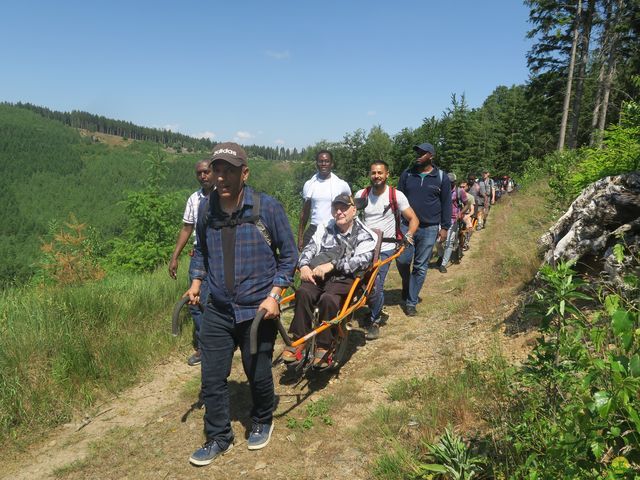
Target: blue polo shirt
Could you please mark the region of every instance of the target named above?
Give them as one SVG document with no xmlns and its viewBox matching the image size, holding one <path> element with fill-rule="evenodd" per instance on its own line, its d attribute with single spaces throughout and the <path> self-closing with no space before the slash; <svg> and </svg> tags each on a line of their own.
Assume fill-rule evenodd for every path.
<svg viewBox="0 0 640 480">
<path fill-rule="evenodd" d="M 448 230 L 451 226 L 452 203 L 450 182 L 447 174 L 434 166 L 430 173 L 423 173 L 413 167 L 402 172 L 398 184 L 398 190 L 405 194 L 411 207 L 415 212 L 420 222 L 420 228 L 439 224 L 443 228 Z"/>
</svg>

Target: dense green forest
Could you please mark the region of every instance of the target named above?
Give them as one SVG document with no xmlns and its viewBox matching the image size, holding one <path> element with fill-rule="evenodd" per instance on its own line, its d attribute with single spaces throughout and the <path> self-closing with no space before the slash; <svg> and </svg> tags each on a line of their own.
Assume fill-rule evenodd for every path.
<svg viewBox="0 0 640 480">
<path fill-rule="evenodd" d="M 320 147 L 333 149 L 339 174 L 352 184 L 354 189 L 365 185 L 368 166 L 373 159 L 387 160 L 395 177 L 413 160 L 412 145 L 429 140 L 437 149 L 436 164 L 459 175 L 477 174 L 486 167 L 495 175 L 520 176 L 550 152 L 602 147 L 608 127 L 633 117 L 640 84 L 634 73 L 640 71 L 640 5 L 638 1 L 593 0 L 562 4 L 556 2 L 527 0 L 532 28 L 528 35 L 534 41 L 527 58 L 532 75 L 525 85 L 498 86 L 477 109 L 469 107 L 464 93 L 452 93 L 450 106 L 440 116 L 427 116 L 420 126 L 409 126 L 392 135 L 379 126 L 347 132 L 339 141 L 321 140 L 302 151 L 247 145 L 253 163 L 251 183 L 282 200 L 295 227 L 300 206 L 299 193 L 305 179 L 313 172 L 313 155 Z M 128 263 L 122 257 L 133 253 L 122 242 L 132 243 L 135 203 L 152 207 L 150 200 L 161 195 L 166 225 L 157 225 L 165 242 L 138 267 L 161 263 L 161 256 L 170 248 L 186 195 L 197 186 L 191 171 L 194 160 L 205 157 L 214 144 L 209 141 L 82 112 L 59 112 L 25 103 L 11 104 L 0 104 L 0 144 L 2 240 L 0 244 L 0 284 L 22 284 L 38 272 L 42 257 L 40 248 L 72 214 L 86 227 L 84 234 L 92 240 L 92 254 L 107 261 L 112 267 Z M 81 136 L 78 129 L 118 135 L 128 140 L 110 147 L 89 136 Z M 559 174 L 571 176 L 571 157 L 559 156 Z M 153 180 L 150 168 L 163 173 Z M 139 238 L 139 245 L 152 240 Z M 133 192 L 147 192 L 137 198 Z M 288 160 L 282 165 L 272 160 Z"/>
</svg>

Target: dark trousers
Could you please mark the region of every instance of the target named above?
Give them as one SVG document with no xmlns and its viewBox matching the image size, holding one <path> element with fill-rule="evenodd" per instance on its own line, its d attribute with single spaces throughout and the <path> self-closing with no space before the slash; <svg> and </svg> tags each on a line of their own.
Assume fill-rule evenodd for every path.
<svg viewBox="0 0 640 480">
<path fill-rule="evenodd" d="M 202 385 L 203 400 L 206 408 L 204 419 L 204 428 L 207 440 L 216 440 L 220 447 L 225 448 L 232 442 L 234 438 L 230 420 L 228 383 L 227 379 L 230 374 L 234 350 L 239 346 L 241 351 L 244 370 L 249 381 L 252 399 L 251 419 L 253 423 L 271 423 L 275 401 L 274 386 L 271 365 L 276 334 L 275 322 L 268 320 L 263 320 L 258 331 L 258 353 L 253 358 L 250 354 L 250 334 L 251 320 L 236 324 L 233 311 L 225 310 L 211 304 L 207 304 L 200 331 Z"/>
<path fill-rule="evenodd" d="M 355 279 L 343 279 L 337 280 L 332 279 L 316 285 L 310 282 L 302 282 L 300 286 L 296 291 L 294 317 L 289 330 L 295 339 L 303 336 L 312 330 L 313 312 L 316 306 L 319 310 L 319 319 L 327 321 L 333 319 L 338 313 Z M 317 347 L 329 349 L 333 341 L 333 332 L 330 328 L 317 335 Z"/>
</svg>

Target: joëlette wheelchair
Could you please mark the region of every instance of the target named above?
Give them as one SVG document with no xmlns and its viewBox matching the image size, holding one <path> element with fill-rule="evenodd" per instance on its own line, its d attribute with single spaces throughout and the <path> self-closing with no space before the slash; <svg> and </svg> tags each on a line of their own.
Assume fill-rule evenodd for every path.
<svg viewBox="0 0 640 480">
<path fill-rule="evenodd" d="M 316 308 L 312 324 L 313 328 L 310 332 L 295 341 L 290 338 L 287 331 L 280 318 L 274 319 L 278 330 L 286 345 L 296 349 L 296 361 L 291 363 L 288 367 L 304 373 L 313 365 L 316 336 L 327 329 L 333 329 L 334 339 L 332 344 L 324 358 L 327 366 L 313 370 L 338 370 L 345 362 L 348 350 L 349 324 L 358 310 L 366 305 L 369 297 L 373 292 L 375 281 L 381 267 L 395 260 L 405 250 L 401 240 L 393 238 L 383 238 L 380 231 L 374 230 L 378 236 L 371 266 L 356 278 L 349 291 L 337 316 L 331 319 L 320 319 Z M 257 354 L 257 333 L 259 325 L 265 315 L 262 309 L 257 314 L 251 326 L 250 342 L 251 354 Z M 379 259 L 381 244 L 384 242 L 393 242 L 398 244 L 394 254 L 383 260 Z M 282 312 L 293 308 L 295 300 L 295 292 L 283 297 L 280 303 Z"/>
</svg>

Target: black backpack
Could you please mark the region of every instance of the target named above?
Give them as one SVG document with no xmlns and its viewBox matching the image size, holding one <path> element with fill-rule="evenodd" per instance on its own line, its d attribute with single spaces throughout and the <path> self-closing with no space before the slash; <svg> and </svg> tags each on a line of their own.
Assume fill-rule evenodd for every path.
<svg viewBox="0 0 640 480">
<path fill-rule="evenodd" d="M 233 217 L 229 217 L 224 220 L 219 220 L 214 217 L 211 212 L 214 206 L 210 204 L 211 193 L 201 200 L 198 209 L 198 217 L 196 227 L 196 231 L 198 244 L 205 258 L 208 256 L 208 249 L 206 241 L 206 231 L 207 227 L 211 227 L 215 229 L 220 229 L 226 227 L 234 227 L 241 224 L 250 223 L 255 225 L 270 248 L 274 250 L 272 237 L 271 233 L 260 217 L 261 193 L 253 190 L 253 197 L 254 201 L 250 216 L 237 218 Z M 208 270 L 208 263 L 205 259 L 204 266 Z"/>
</svg>

